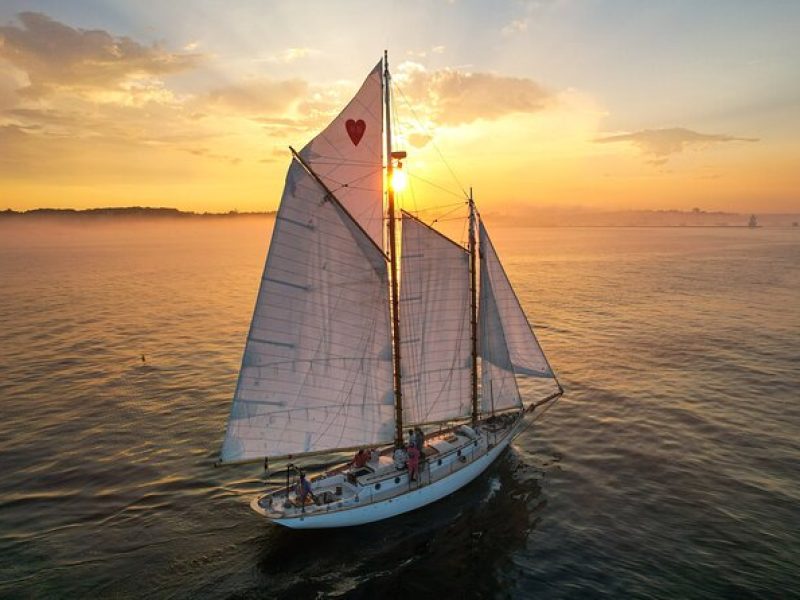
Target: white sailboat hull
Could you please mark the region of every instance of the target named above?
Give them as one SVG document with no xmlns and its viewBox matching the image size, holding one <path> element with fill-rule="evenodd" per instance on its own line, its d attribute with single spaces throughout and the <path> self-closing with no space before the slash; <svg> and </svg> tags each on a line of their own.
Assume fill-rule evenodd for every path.
<svg viewBox="0 0 800 600">
<path fill-rule="evenodd" d="M 521 418 L 511 430 L 507 430 L 497 443 L 479 456 L 456 471 L 440 479 L 384 500 L 365 503 L 361 506 L 325 513 L 315 513 L 283 518 L 276 518 L 262 507 L 259 502 L 260 498 L 255 498 L 251 504 L 252 509 L 279 525 L 294 529 L 313 529 L 347 527 L 375 522 L 410 512 L 435 502 L 457 491 L 481 475 L 509 445 L 521 422 Z M 488 439 L 484 437 L 482 441 L 488 443 Z"/>
</svg>

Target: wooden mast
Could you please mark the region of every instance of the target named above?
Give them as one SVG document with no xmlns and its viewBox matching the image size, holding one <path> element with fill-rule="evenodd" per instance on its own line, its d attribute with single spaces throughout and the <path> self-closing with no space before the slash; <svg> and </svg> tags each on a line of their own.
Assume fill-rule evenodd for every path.
<svg viewBox="0 0 800 600">
<path fill-rule="evenodd" d="M 384 90 L 387 180 L 388 220 L 391 294 L 391 309 L 393 337 L 394 383 L 395 411 L 395 447 L 400 448 L 404 446 L 403 425 L 403 416 L 401 378 L 401 354 L 399 315 L 399 302 L 397 272 L 396 224 L 395 217 L 394 190 L 392 182 L 393 165 L 391 127 L 390 76 L 388 66 L 388 52 L 384 51 Z"/>
<path fill-rule="evenodd" d="M 475 208 L 472 190 L 470 186 L 469 203 L 469 244 L 470 266 L 470 303 L 471 351 L 471 385 L 472 425 L 476 425 L 479 417 L 478 398 L 477 333 L 477 264 L 476 223 Z"/>
</svg>

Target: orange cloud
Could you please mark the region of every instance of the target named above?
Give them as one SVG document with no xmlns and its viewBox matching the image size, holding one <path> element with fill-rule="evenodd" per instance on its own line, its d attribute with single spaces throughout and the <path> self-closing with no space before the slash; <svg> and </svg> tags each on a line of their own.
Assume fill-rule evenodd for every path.
<svg viewBox="0 0 800 600">
<path fill-rule="evenodd" d="M 454 69 L 428 71 L 419 65 L 405 62 L 397 79 L 405 92 L 413 103 L 426 106 L 433 121 L 439 124 L 452 126 L 471 123 L 479 119 L 491 120 L 515 113 L 531 113 L 544 110 L 555 102 L 553 94 L 538 83 L 530 79 L 504 76 L 482 72 L 473 73 Z"/>
<path fill-rule="evenodd" d="M 30 84 L 20 92 L 33 97 L 45 95 L 57 87 L 90 88 L 105 88 L 118 85 L 135 76 L 154 76 L 180 72 L 195 67 L 202 58 L 199 54 L 171 53 L 157 45 L 145 46 L 127 37 L 116 37 L 103 30 L 87 30 L 72 28 L 38 12 L 22 12 L 17 16 L 22 26 L 10 25 L 0 27 L 0 56 L 27 74 Z"/>
<path fill-rule="evenodd" d="M 256 114 L 283 113 L 308 93 L 308 83 L 301 79 L 277 80 L 261 78 L 228 86 L 211 91 L 208 95 L 208 99 L 211 104 L 236 111 L 249 114 Z"/>
<path fill-rule="evenodd" d="M 675 128 L 644 130 L 632 133 L 608 136 L 593 140 L 598 143 L 630 142 L 636 146 L 643 154 L 655 157 L 647 161 L 651 164 L 658 165 L 666 163 L 670 155 L 680 153 L 689 146 L 702 147 L 716 143 L 736 141 L 754 142 L 759 140 L 752 138 L 736 137 L 724 134 L 705 134 L 683 128 Z"/>
</svg>

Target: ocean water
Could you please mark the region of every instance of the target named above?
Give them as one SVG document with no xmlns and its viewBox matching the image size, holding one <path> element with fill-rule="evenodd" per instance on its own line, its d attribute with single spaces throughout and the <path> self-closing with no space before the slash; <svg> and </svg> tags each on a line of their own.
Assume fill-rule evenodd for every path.
<svg viewBox="0 0 800 600">
<path fill-rule="evenodd" d="M 693 228 L 492 229 L 499 253 L 567 393 L 482 477 L 456 494 L 428 508 L 382 523 L 341 531 L 291 532 L 265 523 L 246 506 L 251 496 L 265 487 L 259 466 L 214 468 L 271 227 L 269 219 L 242 217 L 228 220 L 100 223 L 73 225 L 3 223 L 0 232 L 0 597 L 127 598 L 410 598 L 800 598 L 800 232 L 796 229 Z"/>
</svg>

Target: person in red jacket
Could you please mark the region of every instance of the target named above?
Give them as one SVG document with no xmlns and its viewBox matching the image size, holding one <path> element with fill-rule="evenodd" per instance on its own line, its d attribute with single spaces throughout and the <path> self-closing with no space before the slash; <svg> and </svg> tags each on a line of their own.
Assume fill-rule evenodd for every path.
<svg viewBox="0 0 800 600">
<path fill-rule="evenodd" d="M 360 449 L 356 454 L 351 463 L 354 468 L 358 469 L 362 468 L 366 465 L 370 458 L 370 452 L 364 449 Z"/>
<path fill-rule="evenodd" d="M 420 453 L 416 446 L 409 445 L 406 451 L 408 456 L 407 462 L 407 466 L 410 480 L 414 481 L 417 479 L 417 475 L 419 467 L 419 461 Z"/>
</svg>

